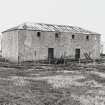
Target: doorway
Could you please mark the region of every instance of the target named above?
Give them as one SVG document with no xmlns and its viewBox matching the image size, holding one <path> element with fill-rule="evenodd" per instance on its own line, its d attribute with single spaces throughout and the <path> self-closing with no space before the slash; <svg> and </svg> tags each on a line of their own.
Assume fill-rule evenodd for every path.
<svg viewBox="0 0 105 105">
<path fill-rule="evenodd" d="M 48 60 L 53 60 L 54 58 L 54 48 L 48 48 Z"/>
<path fill-rule="evenodd" d="M 79 60 L 80 58 L 80 49 L 75 49 L 75 60 Z"/>
</svg>

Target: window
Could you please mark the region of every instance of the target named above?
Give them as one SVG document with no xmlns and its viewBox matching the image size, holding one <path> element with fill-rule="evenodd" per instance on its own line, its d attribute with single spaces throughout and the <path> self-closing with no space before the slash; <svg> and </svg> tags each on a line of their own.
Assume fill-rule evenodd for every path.
<svg viewBox="0 0 105 105">
<path fill-rule="evenodd" d="M 86 39 L 87 40 L 89 40 L 89 36 L 87 34 Z"/>
<path fill-rule="evenodd" d="M 39 32 L 37 32 L 37 37 L 40 37 L 41 35 L 41 33 Z"/>
<path fill-rule="evenodd" d="M 55 33 L 55 38 L 59 38 L 59 34 L 57 33 Z"/>
<path fill-rule="evenodd" d="M 75 35 L 72 35 L 72 39 L 76 38 L 75 37 Z"/>
</svg>

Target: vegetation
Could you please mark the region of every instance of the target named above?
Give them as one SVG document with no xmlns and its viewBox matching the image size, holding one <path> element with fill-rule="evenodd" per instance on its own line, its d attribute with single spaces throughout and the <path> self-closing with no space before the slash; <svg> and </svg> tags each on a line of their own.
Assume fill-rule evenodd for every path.
<svg viewBox="0 0 105 105">
<path fill-rule="evenodd" d="M 1 64 L 0 71 L 0 105 L 104 105 L 105 103 L 105 82 L 104 84 L 105 79 L 105 75 L 104 71 L 105 67 L 104 64 L 95 64 L 97 65 L 89 64 L 73 64 L 75 63 L 68 65 L 42 65 L 36 64 L 35 66 L 30 63 L 31 66 L 24 64 L 24 66 L 21 65 L 20 67 L 15 65 L 16 64 L 12 64 L 8 66 L 3 66 L 6 64 Z"/>
</svg>

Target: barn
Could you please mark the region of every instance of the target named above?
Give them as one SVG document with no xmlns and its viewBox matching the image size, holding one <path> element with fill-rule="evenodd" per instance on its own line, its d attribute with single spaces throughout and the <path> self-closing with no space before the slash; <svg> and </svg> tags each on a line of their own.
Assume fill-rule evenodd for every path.
<svg viewBox="0 0 105 105">
<path fill-rule="evenodd" d="M 29 23 L 24 23 L 17 26 L 9 29 L 2 32 L 2 56 L 10 61 L 15 62 L 30 61 L 45 60 L 50 59 L 59 58 L 63 57 L 71 59 L 84 59 L 86 58 L 86 54 L 93 59 L 98 59 L 100 56 L 100 36 L 102 36 L 98 33 L 92 32 L 76 26 L 62 25 L 58 25 L 39 23 L 31 23 L 27 22 Z"/>
</svg>

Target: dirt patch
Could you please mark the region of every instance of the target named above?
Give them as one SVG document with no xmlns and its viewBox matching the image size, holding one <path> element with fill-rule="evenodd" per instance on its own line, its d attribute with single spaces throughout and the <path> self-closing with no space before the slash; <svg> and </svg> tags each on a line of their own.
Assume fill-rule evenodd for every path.
<svg viewBox="0 0 105 105">
<path fill-rule="evenodd" d="M 80 83 L 75 80 L 86 78 L 83 76 L 79 76 L 77 75 L 73 76 L 75 75 L 71 76 L 55 76 L 51 78 L 48 78 L 47 81 L 48 83 L 53 84 L 51 85 L 55 88 L 68 88 L 72 85 L 77 86 L 81 86 L 81 83 Z"/>
<path fill-rule="evenodd" d="M 29 85 L 29 81 L 25 80 L 24 77 L 13 76 L 9 79 L 13 82 L 13 85 L 18 86 L 24 86 Z"/>
</svg>

